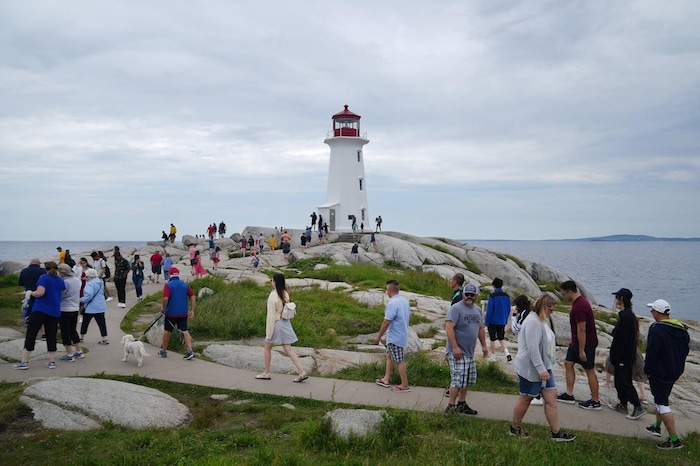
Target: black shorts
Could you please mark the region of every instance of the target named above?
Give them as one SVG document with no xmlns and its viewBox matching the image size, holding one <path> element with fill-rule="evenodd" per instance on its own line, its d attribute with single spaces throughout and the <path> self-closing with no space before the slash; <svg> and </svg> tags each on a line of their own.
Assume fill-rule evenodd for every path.
<svg viewBox="0 0 700 466">
<path fill-rule="evenodd" d="M 176 327 L 183 332 L 188 331 L 187 322 L 187 317 L 176 317 L 176 318 L 165 316 L 164 331 L 172 332 L 174 329 Z"/>
<path fill-rule="evenodd" d="M 488 330 L 490 341 L 504 340 L 505 336 L 505 325 L 491 324 L 488 326 Z"/>
<path fill-rule="evenodd" d="M 584 351 L 587 359 L 586 363 L 579 360 L 579 351 L 578 346 L 569 345 L 565 359 L 567 361 L 573 362 L 581 365 L 584 369 L 589 370 L 594 368 L 595 360 L 596 346 L 585 346 Z"/>
<path fill-rule="evenodd" d="M 152 264 L 151 271 L 152 269 L 152 273 L 157 274 L 161 274 L 162 269 L 161 264 Z"/>
</svg>

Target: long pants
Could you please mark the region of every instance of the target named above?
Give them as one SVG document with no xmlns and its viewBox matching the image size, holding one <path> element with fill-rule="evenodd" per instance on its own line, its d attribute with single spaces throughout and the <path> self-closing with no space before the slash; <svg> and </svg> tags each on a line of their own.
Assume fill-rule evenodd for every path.
<svg viewBox="0 0 700 466">
<path fill-rule="evenodd" d="M 125 303 L 126 299 L 126 277 L 124 278 L 115 278 L 114 280 L 115 286 L 117 290 L 118 302 L 121 303 Z"/>
<path fill-rule="evenodd" d="M 46 337 L 47 348 L 49 352 L 55 352 L 57 349 L 57 343 L 56 341 L 59 318 L 50 316 L 40 311 L 32 311 L 29 317 L 28 327 L 25 338 L 24 348 L 28 351 L 33 351 L 35 347 L 36 338 L 41 327 L 44 326 Z"/>
<path fill-rule="evenodd" d="M 624 404 L 631 402 L 636 407 L 641 406 L 638 394 L 633 385 L 632 376 L 633 363 L 629 364 L 622 365 L 615 365 L 614 384 L 618 394 L 619 401 Z"/>
<path fill-rule="evenodd" d="M 77 330 L 77 324 L 79 313 L 79 311 L 69 312 L 61 311 L 60 326 L 63 346 L 70 346 L 81 341 Z"/>
<path fill-rule="evenodd" d="M 144 280 L 144 276 L 142 275 L 137 275 L 133 276 L 133 281 L 135 288 L 137 298 L 141 297 L 143 293 L 142 289 L 142 285 Z M 119 301 L 122 302 L 124 301 Z"/>
<path fill-rule="evenodd" d="M 103 312 L 101 313 L 86 313 L 84 314 L 80 332 L 81 335 L 85 335 L 87 331 L 90 321 L 94 318 L 97 322 L 100 332 L 100 333 L 103 338 L 107 337 L 107 330 L 105 318 L 105 313 Z"/>
</svg>

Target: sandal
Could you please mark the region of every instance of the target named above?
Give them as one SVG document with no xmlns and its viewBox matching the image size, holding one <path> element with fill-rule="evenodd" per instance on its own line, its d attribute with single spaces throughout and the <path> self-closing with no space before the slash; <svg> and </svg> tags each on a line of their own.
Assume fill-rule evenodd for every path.
<svg viewBox="0 0 700 466">
<path fill-rule="evenodd" d="M 304 372 L 304 374 L 302 374 L 298 377 L 293 380 L 293 382 L 298 383 L 299 383 L 303 382 L 309 378 Z"/>
<path fill-rule="evenodd" d="M 386 382 L 382 379 L 376 379 L 375 382 L 378 385 L 385 388 L 390 388 L 391 386 L 390 384 Z"/>
<path fill-rule="evenodd" d="M 271 380 L 271 376 L 270 373 L 262 373 L 255 376 L 255 379 L 262 380 Z"/>
</svg>

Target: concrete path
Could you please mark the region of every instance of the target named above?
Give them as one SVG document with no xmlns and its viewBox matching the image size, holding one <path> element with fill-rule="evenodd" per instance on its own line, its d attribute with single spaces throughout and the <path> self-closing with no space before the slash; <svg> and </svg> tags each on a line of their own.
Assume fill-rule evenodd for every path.
<svg viewBox="0 0 700 466">
<path fill-rule="evenodd" d="M 138 369 L 132 355 L 127 362 L 122 362 L 123 352 L 120 340 L 124 333 L 119 325 L 127 310 L 118 308 L 116 299 L 108 303 L 107 322 L 110 345 L 97 345 L 100 338 L 96 323 L 91 323 L 84 344 L 89 350 L 84 359 L 73 362 L 58 362 L 55 370 L 44 367 L 45 360 L 30 360 L 30 369 L 25 371 L 12 370 L 12 364 L 0 363 L 0 380 L 7 382 L 20 382 L 32 377 L 75 376 L 85 377 L 100 373 L 123 375 L 137 374 L 149 378 L 258 393 L 303 397 L 319 400 L 378 407 L 391 407 L 433 412 L 441 416 L 446 404 L 443 388 L 413 386 L 410 393 L 394 393 L 373 383 L 350 381 L 312 376 L 303 383 L 292 383 L 294 375 L 273 374 L 271 381 L 255 380 L 256 372 L 237 369 L 196 358 L 188 361 L 170 350 L 168 359 L 159 358 L 156 354 L 159 348 L 146 344 L 149 355 Z M 575 431 L 593 431 L 623 436 L 655 439 L 643 430 L 655 419 L 651 413 L 636 421 L 632 421 L 604 406 L 602 411 L 586 411 L 577 406 L 559 403 L 559 419 L 562 427 Z M 516 396 L 471 391 L 467 397 L 468 404 L 479 413 L 478 418 L 510 420 Z M 698 420 L 687 418 L 676 412 L 677 428 L 682 436 L 698 428 Z M 531 406 L 524 423 L 547 425 L 542 407 Z M 162 289 L 162 280 L 160 284 L 144 284 L 144 295 L 152 294 Z M 127 293 L 127 308 L 133 307 L 136 303 L 134 291 L 130 289 Z M 59 343 L 59 358 L 63 348 Z"/>
</svg>

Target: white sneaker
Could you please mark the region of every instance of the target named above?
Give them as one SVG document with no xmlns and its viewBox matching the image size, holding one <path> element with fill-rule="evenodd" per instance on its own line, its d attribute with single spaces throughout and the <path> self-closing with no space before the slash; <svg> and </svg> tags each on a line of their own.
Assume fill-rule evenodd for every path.
<svg viewBox="0 0 700 466">
<path fill-rule="evenodd" d="M 127 307 L 126 306 L 125 303 L 120 303 L 119 302 L 118 307 L 123 308 Z"/>
<path fill-rule="evenodd" d="M 104 301 L 108 302 L 113 300 L 113 299 L 111 296 L 105 299 L 107 300 Z"/>
<path fill-rule="evenodd" d="M 544 404 L 543 400 L 540 396 L 540 398 L 534 398 L 531 402 L 530 404 L 532 405 L 541 406 Z"/>
</svg>

